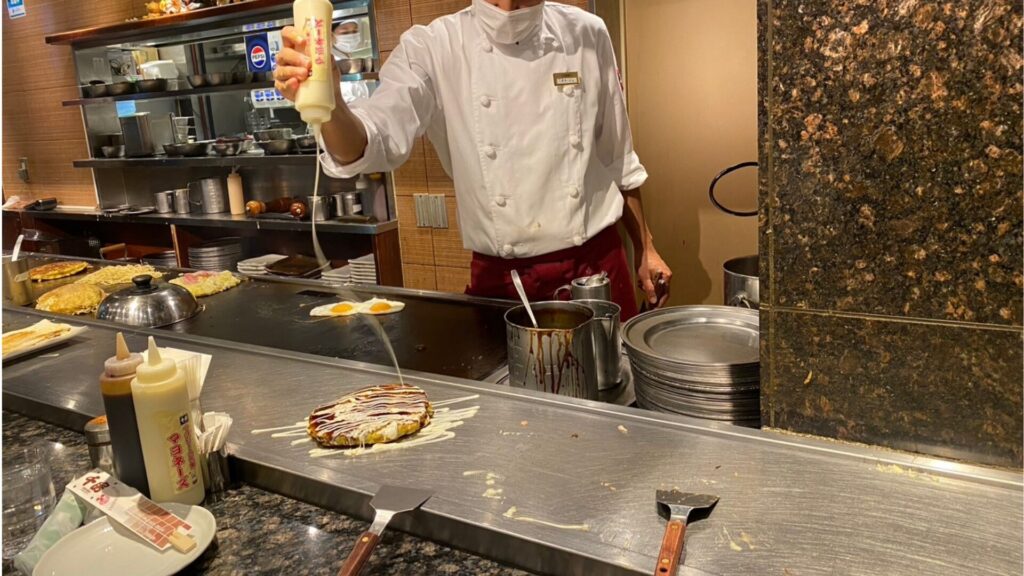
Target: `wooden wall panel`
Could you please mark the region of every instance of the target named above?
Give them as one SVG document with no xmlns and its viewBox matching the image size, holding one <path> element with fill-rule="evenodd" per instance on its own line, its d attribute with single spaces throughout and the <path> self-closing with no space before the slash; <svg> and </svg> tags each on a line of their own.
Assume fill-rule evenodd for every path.
<svg viewBox="0 0 1024 576">
<path fill-rule="evenodd" d="M 380 52 L 389 52 L 398 45 L 401 34 L 412 26 L 410 0 L 374 0 L 374 11 L 376 20 L 377 34 Z"/>
<path fill-rule="evenodd" d="M 396 207 L 399 224 L 402 261 L 407 264 L 419 264 L 433 266 L 435 262 L 432 238 L 432 229 L 416 227 L 416 216 L 414 200 L 411 196 L 401 196 L 396 199 Z"/>
<path fill-rule="evenodd" d="M 51 196 L 68 205 L 95 205 L 95 193 L 90 171 L 71 167 L 72 160 L 86 156 L 87 148 L 80 108 L 63 108 L 61 101 L 79 96 L 70 47 L 46 45 L 44 35 L 71 29 L 115 23 L 144 12 L 141 0 L 38 0 L 27 4 L 27 16 L 14 20 L 2 18 L 3 74 L 3 192 L 4 196 L 18 195 L 24 198 Z M 22 183 L 17 176 L 18 160 L 21 156 L 29 159 L 30 183 Z"/>
<path fill-rule="evenodd" d="M 435 271 L 435 267 L 415 264 L 405 264 L 403 268 L 404 272 L 404 285 L 408 288 L 423 290 L 437 290 L 437 285 Z"/>
<path fill-rule="evenodd" d="M 428 24 L 438 17 L 453 13 L 463 9 L 471 5 L 471 0 L 412 0 L 411 5 L 412 24 L 423 25 Z"/>
<path fill-rule="evenodd" d="M 436 267 L 437 290 L 447 292 L 464 293 L 470 281 L 471 274 L 469 268 L 456 268 L 441 266 Z"/>
</svg>

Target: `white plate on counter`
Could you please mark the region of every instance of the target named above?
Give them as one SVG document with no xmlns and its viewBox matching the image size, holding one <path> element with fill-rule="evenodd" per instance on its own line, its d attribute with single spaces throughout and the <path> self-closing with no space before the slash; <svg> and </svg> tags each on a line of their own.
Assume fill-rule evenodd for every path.
<svg viewBox="0 0 1024 576">
<path fill-rule="evenodd" d="M 65 536 L 43 555 L 33 571 L 33 576 L 109 576 L 122 574 L 136 576 L 172 576 L 186 567 L 199 557 L 211 543 L 216 533 L 216 522 L 212 514 L 203 507 L 171 503 L 160 504 L 192 526 L 190 534 L 196 541 L 196 546 L 187 553 L 183 554 L 170 547 L 162 552 L 144 542 L 127 529 L 105 516 Z"/>
<path fill-rule="evenodd" d="M 73 338 L 87 329 L 85 326 L 72 326 L 70 330 L 64 334 L 60 336 L 34 344 L 25 348 L 14 351 L 8 354 L 3 354 L 2 361 L 5 362 L 10 361 L 33 353 L 39 351 L 54 347 Z"/>
</svg>

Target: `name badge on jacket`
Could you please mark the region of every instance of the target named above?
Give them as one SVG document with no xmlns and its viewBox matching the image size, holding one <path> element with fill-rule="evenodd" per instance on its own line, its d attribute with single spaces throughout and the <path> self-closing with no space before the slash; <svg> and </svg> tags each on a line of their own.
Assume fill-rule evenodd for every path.
<svg viewBox="0 0 1024 576">
<path fill-rule="evenodd" d="M 554 73 L 553 77 L 554 84 L 556 87 L 580 85 L 580 73 L 575 71 L 573 72 Z"/>
</svg>

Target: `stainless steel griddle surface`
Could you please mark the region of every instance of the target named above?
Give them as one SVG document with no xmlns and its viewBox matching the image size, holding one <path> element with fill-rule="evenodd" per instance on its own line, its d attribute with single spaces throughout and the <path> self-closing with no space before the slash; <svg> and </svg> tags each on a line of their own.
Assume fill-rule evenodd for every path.
<svg viewBox="0 0 1024 576">
<path fill-rule="evenodd" d="M 198 299 L 205 309 L 192 319 L 162 328 L 167 331 L 320 356 L 349 359 L 385 366 L 394 365 L 371 323 L 378 323 L 387 334 L 402 369 L 480 380 L 491 376 L 507 363 L 507 354 L 503 314 L 513 303 L 464 296 L 387 287 L 332 288 L 315 282 L 260 279 L 246 281 L 229 291 Z M 406 303 L 403 311 L 391 315 L 314 318 L 309 316 L 310 308 L 354 297 L 360 301 L 376 296 Z M 53 282 L 33 283 L 26 280 L 15 286 L 4 285 L 6 302 L 12 305 L 11 290 L 18 289 L 19 304 L 32 302 L 46 290 L 77 280 L 78 276 Z M 65 258 L 30 253 L 19 265 L 22 271 L 43 263 Z M 113 265 L 117 262 L 82 259 L 97 267 Z M 177 276 L 181 270 L 161 269 L 165 271 L 163 282 Z M 10 275 L 5 275 L 5 283 L 11 284 Z"/>
<path fill-rule="evenodd" d="M 505 306 L 491 303 L 473 303 L 459 299 L 440 299 L 410 291 L 358 289 L 353 293 L 363 301 L 377 295 L 406 304 L 400 313 L 370 317 L 359 315 L 344 317 L 314 318 L 309 316 L 310 308 L 342 300 L 343 296 L 331 292 L 331 288 L 258 280 L 246 282 L 227 292 L 200 299 L 206 309 L 193 318 L 165 328 L 169 331 L 322 356 L 349 359 L 385 366 L 393 364 L 380 340 L 368 322 L 378 322 L 387 334 L 402 369 L 482 380 L 507 363 L 504 317 Z"/>
<path fill-rule="evenodd" d="M 722 498 L 710 516 L 688 527 L 683 576 L 727 575 L 879 574 L 965 576 L 1003 576 L 1020 572 L 1023 494 L 1020 473 L 986 469 L 892 451 L 709 423 L 686 418 L 527 392 L 446 377 L 411 372 L 406 380 L 424 388 L 438 409 L 433 422 L 421 432 L 440 433 L 436 441 L 398 449 L 365 453 L 337 452 L 314 458 L 300 425 L 312 407 L 363 386 L 393 381 L 393 376 L 374 366 L 269 350 L 247 350 L 232 344 L 158 331 L 129 333 L 130 346 L 140 348 L 146 334 L 157 333 L 162 345 L 200 350 L 214 355 L 203 398 L 203 409 L 228 411 L 235 419 L 228 443 L 237 479 L 364 518 L 370 516 L 369 497 L 382 482 L 431 487 L 437 493 L 419 512 L 397 519 L 395 527 L 546 574 L 651 574 L 665 526 L 654 509 L 656 488 L 718 494 Z M 112 347 L 114 330 L 94 321 L 87 332 L 53 351 L 5 364 L 3 375 L 4 405 L 53 420 L 80 422 L 101 410 L 96 374 Z M 4 330 L 26 326 L 40 316 L 7 308 L 4 314 Z M 252 430 L 290 426 L 300 422 L 297 436 L 279 437 Z M 465 409 L 457 424 L 444 430 L 446 414 Z"/>
</svg>

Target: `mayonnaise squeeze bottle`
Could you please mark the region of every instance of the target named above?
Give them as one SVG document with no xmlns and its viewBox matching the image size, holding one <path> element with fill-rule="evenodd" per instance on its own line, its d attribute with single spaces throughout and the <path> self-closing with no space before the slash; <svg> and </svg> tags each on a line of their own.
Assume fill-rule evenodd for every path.
<svg viewBox="0 0 1024 576">
<path fill-rule="evenodd" d="M 305 38 L 312 63 L 310 74 L 299 86 L 295 102 L 295 107 L 313 135 L 319 136 L 321 124 L 328 122 L 335 107 L 334 96 L 335 92 L 333 70 L 334 63 L 330 47 L 332 43 L 332 22 L 333 6 L 329 0 L 296 0 L 293 5 L 294 25 Z"/>
<path fill-rule="evenodd" d="M 138 366 L 131 386 L 151 499 L 156 502 L 175 502 L 193 505 L 201 504 L 205 494 L 199 454 L 190 417 L 188 391 L 184 376 L 172 359 L 162 359 L 154 339 L 149 337 L 148 360 Z"/>
</svg>

